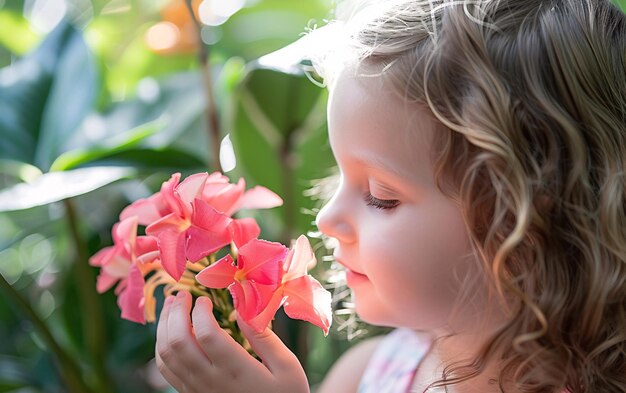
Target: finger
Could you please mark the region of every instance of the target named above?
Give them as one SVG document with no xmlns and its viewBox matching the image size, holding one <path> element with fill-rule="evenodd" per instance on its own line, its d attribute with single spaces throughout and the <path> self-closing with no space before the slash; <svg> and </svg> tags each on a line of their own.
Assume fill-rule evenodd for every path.
<svg viewBox="0 0 626 393">
<path fill-rule="evenodd" d="M 165 300 L 159 319 L 157 327 L 155 354 L 155 358 L 159 372 L 161 373 L 168 383 L 178 391 L 181 392 L 184 386 L 178 377 L 173 373 L 162 359 L 161 354 L 167 352 L 168 331 L 167 326 L 167 322 L 171 305 L 175 298 L 174 296 L 168 296 Z"/>
<path fill-rule="evenodd" d="M 158 369 L 161 374 L 170 385 L 178 391 L 182 392 L 184 388 L 184 384 L 167 366 L 162 360 L 157 350 L 155 356 L 156 364 Z"/>
<path fill-rule="evenodd" d="M 247 324 L 237 314 L 237 322 L 242 332 L 248 340 L 256 354 L 260 357 L 265 365 L 274 376 L 286 373 L 296 373 L 300 374 L 302 371 L 302 367 L 296 356 L 290 351 L 276 334 L 271 329 L 267 328 L 260 334 Z"/>
<path fill-rule="evenodd" d="M 170 307 L 174 299 L 174 296 L 167 296 L 165 300 L 159 319 L 157 326 L 156 342 L 155 351 L 155 355 L 162 353 L 166 350 L 167 346 L 167 323 Z"/>
<path fill-rule="evenodd" d="M 170 370 L 181 377 L 185 376 L 191 372 L 202 372 L 206 367 L 210 366 L 210 362 L 198 345 L 192 331 L 190 316 L 191 302 L 191 297 L 189 293 L 185 291 L 180 291 L 170 305 L 168 313 L 166 326 L 167 330 L 167 337 L 166 346 L 160 350 L 161 358 Z"/>
<path fill-rule="evenodd" d="M 228 369 L 232 375 L 236 375 L 244 371 L 243 367 L 252 367 L 257 371 L 269 377 L 271 376 L 268 370 L 256 360 L 251 357 L 249 353 L 226 332 L 219 325 L 213 315 L 212 310 L 212 301 L 207 297 L 201 297 L 197 299 L 192 315 L 194 329 L 198 343 L 215 366 L 224 369 Z"/>
</svg>

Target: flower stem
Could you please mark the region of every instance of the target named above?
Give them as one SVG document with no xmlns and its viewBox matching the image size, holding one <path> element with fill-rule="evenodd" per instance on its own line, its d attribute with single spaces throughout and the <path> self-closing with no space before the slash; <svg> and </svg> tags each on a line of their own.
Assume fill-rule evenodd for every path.
<svg viewBox="0 0 626 393">
<path fill-rule="evenodd" d="M 103 315 L 98 295 L 95 289 L 95 277 L 88 263 L 87 247 L 80 234 L 76 210 L 71 199 L 64 199 L 70 233 L 73 240 L 77 255 L 74 272 L 78 290 L 82 303 L 83 317 L 83 329 L 87 347 L 89 351 L 95 374 L 96 392 L 107 393 L 114 391 L 110 384 L 111 380 L 107 373 L 104 361 L 106 340 L 104 326 Z"/>
<path fill-rule="evenodd" d="M 212 170 L 221 172 L 222 170 L 219 158 L 220 146 L 221 141 L 220 138 L 221 133 L 218 113 L 213 93 L 213 86 L 211 78 L 211 71 L 209 61 L 210 54 L 208 46 L 204 44 L 201 34 L 202 27 L 201 23 L 197 20 L 195 13 L 193 9 L 192 0 L 185 0 L 188 10 L 195 27 L 198 46 L 198 57 L 204 90 L 207 103 L 205 114 L 207 122 L 207 131 L 209 135 L 210 145 L 211 150 L 210 165 Z"/>
<path fill-rule="evenodd" d="M 11 303 L 23 313 L 27 319 L 31 321 L 43 341 L 56 357 L 57 361 L 57 366 L 62 377 L 65 381 L 67 390 L 72 393 L 87 393 L 91 391 L 81 377 L 81 372 L 79 366 L 72 358 L 58 343 L 47 326 L 31 306 L 6 280 L 2 274 L 0 274 L 0 287 L 11 301 Z"/>
</svg>

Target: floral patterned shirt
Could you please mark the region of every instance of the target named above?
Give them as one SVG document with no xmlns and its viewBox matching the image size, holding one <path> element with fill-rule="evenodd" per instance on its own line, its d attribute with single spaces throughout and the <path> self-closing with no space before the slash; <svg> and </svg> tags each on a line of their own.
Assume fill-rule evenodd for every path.
<svg viewBox="0 0 626 393">
<path fill-rule="evenodd" d="M 358 393 L 409 393 L 418 365 L 431 347 L 431 340 L 425 335 L 419 335 L 409 329 L 399 328 L 388 334 L 377 346 L 366 368 L 358 389 Z"/>
</svg>

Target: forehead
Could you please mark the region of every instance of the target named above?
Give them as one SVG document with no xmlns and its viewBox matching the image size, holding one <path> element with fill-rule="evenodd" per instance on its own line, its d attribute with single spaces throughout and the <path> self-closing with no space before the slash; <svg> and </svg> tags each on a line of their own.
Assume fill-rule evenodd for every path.
<svg viewBox="0 0 626 393">
<path fill-rule="evenodd" d="M 366 160 L 373 162 L 375 167 L 385 167 L 411 181 L 418 183 L 432 183 L 432 170 L 430 144 L 437 124 L 425 106 L 403 100 L 401 96 L 384 83 L 384 79 L 371 73 L 366 74 L 360 73 L 353 67 L 347 67 L 338 73 L 330 89 L 328 112 L 329 139 L 335 155 L 341 167 L 345 163 Z"/>
</svg>

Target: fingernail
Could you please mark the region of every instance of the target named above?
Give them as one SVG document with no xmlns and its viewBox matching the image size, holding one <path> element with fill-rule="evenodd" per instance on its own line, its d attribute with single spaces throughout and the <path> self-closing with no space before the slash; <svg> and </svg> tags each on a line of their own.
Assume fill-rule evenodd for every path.
<svg viewBox="0 0 626 393">
<path fill-rule="evenodd" d="M 176 296 L 177 296 L 178 299 L 182 299 L 184 297 L 185 293 L 184 291 L 179 291 Z"/>
<path fill-rule="evenodd" d="M 174 296 L 170 296 L 172 295 L 168 296 L 165 299 L 164 305 L 170 305 L 174 299 Z"/>
</svg>

